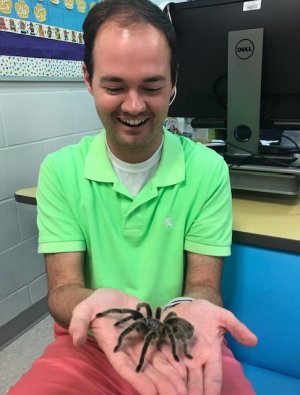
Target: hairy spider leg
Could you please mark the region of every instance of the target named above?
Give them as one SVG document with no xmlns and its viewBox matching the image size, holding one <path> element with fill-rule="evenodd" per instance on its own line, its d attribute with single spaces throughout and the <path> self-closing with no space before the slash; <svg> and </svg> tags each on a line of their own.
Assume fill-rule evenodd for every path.
<svg viewBox="0 0 300 395">
<path fill-rule="evenodd" d="M 160 321 L 161 315 L 162 310 L 160 306 L 159 306 L 156 308 L 155 317 L 158 321 L 159 319 Z"/>
<path fill-rule="evenodd" d="M 193 359 L 193 356 L 188 353 L 188 349 L 185 335 L 186 334 L 182 333 L 182 337 L 180 337 L 180 339 L 183 344 L 183 351 L 185 356 L 189 359 Z"/>
<path fill-rule="evenodd" d="M 140 311 L 143 306 L 146 309 L 147 317 L 151 317 L 152 319 L 153 315 L 152 310 L 150 305 L 149 304 L 145 302 L 141 302 L 140 304 L 139 302 L 136 308 L 137 311 Z"/>
<path fill-rule="evenodd" d="M 192 337 L 194 330 L 194 328 L 191 323 L 190 323 L 186 320 L 182 318 L 178 318 L 172 319 L 171 317 L 168 321 L 166 317 L 165 323 L 166 327 L 172 328 L 172 332 L 174 336 L 182 342 L 183 346 L 183 351 L 185 356 L 190 359 L 194 359 L 193 358 L 188 352 L 187 342 L 186 339 Z M 174 322 L 176 325 L 176 333 L 174 330 Z M 173 324 L 169 323 L 173 321 Z"/>
<path fill-rule="evenodd" d="M 119 336 L 117 344 L 114 349 L 114 352 L 117 352 L 120 347 L 125 336 L 131 332 L 136 329 L 138 331 L 137 327 L 138 328 L 144 327 L 146 331 L 147 330 L 147 326 L 144 322 L 140 321 L 137 321 L 135 322 L 121 332 Z"/>
<path fill-rule="evenodd" d="M 145 340 L 141 354 L 139 362 L 136 368 L 136 372 L 140 372 L 142 368 L 147 350 L 152 340 L 156 337 L 157 337 L 157 333 L 154 331 L 152 331 L 146 336 Z"/>
<path fill-rule="evenodd" d="M 179 362 L 179 358 L 176 352 L 176 342 L 174 333 L 172 328 L 169 324 L 165 324 L 165 330 L 168 335 L 168 336 L 170 340 L 172 350 L 172 354 L 174 358 L 177 362 Z"/>
<path fill-rule="evenodd" d="M 137 320 L 139 318 L 143 318 L 141 317 L 135 317 L 132 315 L 130 316 L 128 316 L 122 319 L 121 319 L 114 324 L 116 326 L 118 326 L 125 322 L 129 321 L 130 320 Z"/>
<path fill-rule="evenodd" d="M 116 313 L 123 314 L 128 313 L 133 315 L 136 319 L 138 318 L 142 318 L 143 316 L 142 314 L 135 310 L 131 309 L 123 308 L 125 309 L 117 308 L 113 308 L 96 314 L 96 317 L 102 317 L 110 313 Z"/>
<path fill-rule="evenodd" d="M 177 317 L 177 314 L 173 311 L 172 311 L 168 313 L 164 320 L 165 323 L 169 318 L 173 318 Z"/>
<path fill-rule="evenodd" d="M 193 358 L 188 352 L 187 342 L 186 339 L 186 335 L 184 331 L 180 331 L 179 329 L 178 334 L 177 333 L 176 336 L 182 342 L 183 346 L 183 351 L 185 356 L 190 359 L 194 359 Z"/>
<path fill-rule="evenodd" d="M 119 325 L 132 319 L 135 320 L 142 319 L 144 318 L 143 314 L 138 311 L 134 310 L 133 309 L 130 313 L 130 315 L 121 319 L 114 324 L 115 326 L 119 326 Z"/>
<path fill-rule="evenodd" d="M 162 311 L 161 307 L 157 307 L 156 311 L 156 315 L 155 318 L 159 320 L 160 320 Z M 177 314 L 174 312 L 169 312 L 167 316 L 166 317 L 163 322 L 166 323 L 167 319 L 171 317 L 177 318 Z M 163 340 L 161 337 L 157 343 L 157 349 L 159 350 L 161 349 L 161 345 L 163 341 Z"/>
</svg>

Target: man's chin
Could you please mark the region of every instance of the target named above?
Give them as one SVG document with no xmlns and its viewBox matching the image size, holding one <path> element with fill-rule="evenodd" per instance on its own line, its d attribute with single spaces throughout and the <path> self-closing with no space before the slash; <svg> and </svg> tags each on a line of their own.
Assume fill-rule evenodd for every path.
<svg viewBox="0 0 300 395">
<path fill-rule="evenodd" d="M 126 127 L 120 128 L 117 132 L 117 138 L 120 142 L 122 141 L 127 144 L 136 144 L 140 143 L 143 144 L 147 144 L 147 142 L 151 140 L 151 136 L 152 134 L 150 130 L 144 125 L 143 125 L 139 127 L 130 127 L 124 126 Z"/>
<path fill-rule="evenodd" d="M 133 133 L 128 135 L 120 137 L 118 140 L 119 144 L 123 146 L 124 147 L 133 148 L 147 146 L 148 142 L 149 144 L 149 139 L 145 139 L 145 138 L 139 135 Z"/>
</svg>

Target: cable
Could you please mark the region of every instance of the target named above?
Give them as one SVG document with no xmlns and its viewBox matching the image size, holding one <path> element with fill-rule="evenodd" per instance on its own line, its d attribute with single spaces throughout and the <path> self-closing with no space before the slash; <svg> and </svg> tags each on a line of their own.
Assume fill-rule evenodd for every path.
<svg viewBox="0 0 300 395">
<path fill-rule="evenodd" d="M 177 89 L 175 85 L 174 90 L 174 94 L 169 104 L 169 106 L 171 106 L 175 99 L 177 94 Z"/>
<path fill-rule="evenodd" d="M 170 3 L 169 3 L 165 6 L 167 7 L 164 7 L 166 11 L 168 16 L 171 23 L 173 24 L 172 18 L 170 12 Z"/>
<path fill-rule="evenodd" d="M 297 160 L 297 158 L 294 159 L 289 163 L 281 162 L 281 161 L 270 158 L 269 157 L 264 155 L 260 155 L 259 153 L 254 153 L 248 150 L 235 145 L 226 141 L 226 144 L 231 146 L 237 149 L 241 150 L 250 154 L 250 157 L 263 159 L 264 160 L 273 163 L 273 164 L 278 166 L 289 167 L 290 164 L 291 163 Z M 238 158 L 235 163 L 229 164 L 228 165 L 229 169 L 230 168 L 233 166 L 238 166 L 242 164 L 243 164 L 243 162 L 249 159 L 249 155 L 248 157 L 242 158 Z"/>
<path fill-rule="evenodd" d="M 300 148 L 298 144 L 295 140 L 290 137 L 283 134 L 282 134 L 281 138 L 282 137 L 290 141 L 294 144 L 297 149 L 298 152 L 296 153 L 300 153 Z"/>
</svg>

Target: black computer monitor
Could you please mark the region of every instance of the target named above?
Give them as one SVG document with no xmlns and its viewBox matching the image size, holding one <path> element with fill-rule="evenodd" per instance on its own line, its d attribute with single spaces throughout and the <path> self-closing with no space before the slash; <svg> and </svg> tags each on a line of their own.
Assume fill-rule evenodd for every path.
<svg viewBox="0 0 300 395">
<path fill-rule="evenodd" d="M 243 152 L 255 154 L 259 151 L 261 129 L 266 137 L 269 130 L 300 130 L 300 0 L 258 0 L 252 1 L 230 0 L 197 0 L 181 3 L 170 3 L 165 9 L 172 21 L 178 38 L 178 52 L 179 70 L 177 88 L 177 95 L 169 110 L 169 116 L 194 118 L 193 122 L 196 127 L 227 129 L 228 150 L 234 155 Z"/>
</svg>

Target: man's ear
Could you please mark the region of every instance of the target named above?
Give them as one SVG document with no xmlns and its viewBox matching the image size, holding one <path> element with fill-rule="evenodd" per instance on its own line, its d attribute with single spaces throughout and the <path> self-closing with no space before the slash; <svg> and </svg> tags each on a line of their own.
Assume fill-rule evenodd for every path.
<svg viewBox="0 0 300 395">
<path fill-rule="evenodd" d="M 91 84 L 90 76 L 85 63 L 83 63 L 82 67 L 83 77 L 84 75 L 84 80 L 88 88 L 90 94 L 93 95 L 93 90 Z"/>
<path fill-rule="evenodd" d="M 173 96 L 176 96 L 177 91 L 176 84 L 177 86 L 178 72 L 179 66 L 177 66 L 175 81 L 173 85 L 172 90 L 171 99 L 172 97 L 176 98 Z"/>
</svg>

